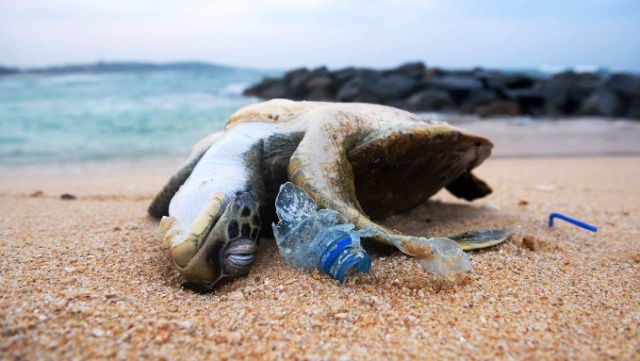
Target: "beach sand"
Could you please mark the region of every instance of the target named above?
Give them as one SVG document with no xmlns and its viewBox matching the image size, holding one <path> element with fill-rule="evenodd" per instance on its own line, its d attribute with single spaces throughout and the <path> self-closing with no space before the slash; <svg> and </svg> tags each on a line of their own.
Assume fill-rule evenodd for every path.
<svg viewBox="0 0 640 361">
<path fill-rule="evenodd" d="M 198 294 L 180 287 L 183 281 L 172 267 L 167 248 L 155 238 L 158 222 L 146 216 L 146 207 L 181 160 L 177 159 L 43 167 L 5 167 L 0 171 L 0 358 L 7 359 L 260 359 L 640 359 L 640 156 L 633 150 L 602 151 L 583 144 L 592 156 L 586 157 L 556 143 L 557 151 L 531 155 L 521 148 L 508 151 L 508 141 L 497 143 L 496 153 L 475 172 L 493 186 L 494 194 L 469 204 L 443 192 L 407 214 L 392 216 L 381 223 L 417 235 L 442 235 L 484 228 L 511 228 L 515 233 L 505 244 L 470 254 L 474 272 L 466 285 L 441 288 L 432 285 L 417 261 L 389 248 L 369 247 L 374 262 L 370 273 L 354 275 L 341 284 L 316 271 L 292 269 L 283 261 L 273 240 L 264 239 L 251 274 L 219 287 L 213 294 Z M 600 227 L 595 234 L 560 220 L 551 228 L 546 223 L 551 212 L 561 212 Z M 61 199 L 62 194 L 73 194 L 75 199 Z M 538 134 L 539 141 L 556 139 Z"/>
</svg>

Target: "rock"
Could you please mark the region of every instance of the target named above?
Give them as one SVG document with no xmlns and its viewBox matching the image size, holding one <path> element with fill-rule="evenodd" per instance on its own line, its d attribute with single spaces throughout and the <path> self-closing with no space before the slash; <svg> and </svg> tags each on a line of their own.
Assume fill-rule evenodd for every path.
<svg viewBox="0 0 640 361">
<path fill-rule="evenodd" d="M 623 116 L 634 119 L 640 119 L 640 75 L 636 75 L 624 73 L 615 73 L 605 83 L 606 87 L 614 92 L 625 104 L 625 110 L 622 115 Z"/>
<path fill-rule="evenodd" d="M 314 74 L 312 73 L 306 84 L 307 95 L 305 99 L 309 100 L 318 101 L 330 101 L 334 100 L 333 81 L 331 77 L 327 74 L 319 73 Z"/>
<path fill-rule="evenodd" d="M 540 115 L 544 113 L 544 105 L 545 101 L 541 92 L 535 88 L 524 88 L 518 89 L 506 90 L 506 95 L 518 108 L 520 114 L 536 115 Z"/>
<path fill-rule="evenodd" d="M 306 84 L 306 89 L 311 90 L 317 88 L 322 88 L 330 86 L 332 83 L 332 81 L 330 77 L 325 75 L 320 75 L 322 76 L 313 77 L 308 80 Z"/>
<path fill-rule="evenodd" d="M 287 72 L 284 76 L 284 82 L 287 86 L 288 99 L 301 100 L 305 99 L 307 92 L 307 88 L 306 86 L 307 82 L 311 76 L 311 72 L 305 68 L 300 68 Z"/>
<path fill-rule="evenodd" d="M 338 101 L 345 102 L 351 102 L 356 101 L 356 98 L 372 94 L 367 94 L 367 90 L 371 88 L 373 83 L 376 81 L 377 75 L 372 71 L 366 71 L 358 73 L 350 80 L 343 85 L 337 93 L 336 98 Z"/>
<path fill-rule="evenodd" d="M 640 119 L 640 99 L 634 98 L 628 103 L 627 110 L 625 114 L 625 117 L 633 119 Z"/>
<path fill-rule="evenodd" d="M 583 103 L 600 85 L 600 81 L 594 74 L 581 74 L 570 72 L 557 74 L 550 80 L 538 87 L 546 104 L 545 109 L 546 113 L 553 115 L 559 115 L 574 114 L 579 111 Z"/>
<path fill-rule="evenodd" d="M 369 70 L 356 72 L 354 76 L 340 88 L 336 96 L 337 100 L 349 102 L 356 101 L 356 98 L 363 98 L 375 102 L 386 102 L 404 97 L 419 85 L 419 79 L 400 73 L 382 73 Z M 341 79 L 347 74 L 352 72 L 339 74 Z"/>
<path fill-rule="evenodd" d="M 243 94 L 246 96 L 255 96 L 259 97 L 263 99 L 286 98 L 288 95 L 287 86 L 282 79 L 268 78 L 264 78 L 261 82 L 250 87 L 245 90 Z"/>
<path fill-rule="evenodd" d="M 60 195 L 60 199 L 65 200 L 75 200 L 77 197 L 75 195 L 68 193 L 64 193 Z"/>
<path fill-rule="evenodd" d="M 535 251 L 539 249 L 539 244 L 538 240 L 535 237 L 528 235 L 523 237 L 522 242 L 522 246 L 527 249 L 531 251 Z"/>
<path fill-rule="evenodd" d="M 601 87 L 589 96 L 583 103 L 580 109 L 580 115 L 591 115 L 607 117 L 619 117 L 624 115 L 625 106 L 621 98 L 610 89 L 606 87 Z"/>
<path fill-rule="evenodd" d="M 625 73 L 615 73 L 609 77 L 609 79 L 605 82 L 605 86 L 613 91 L 618 95 L 625 97 L 629 97 L 640 98 L 640 75 L 637 75 Z"/>
<path fill-rule="evenodd" d="M 455 104 L 449 93 L 443 90 L 435 89 L 427 89 L 414 94 L 407 99 L 406 104 L 406 109 L 413 111 L 451 111 L 455 109 Z"/>
<path fill-rule="evenodd" d="M 332 101 L 334 100 L 334 96 L 332 92 L 330 87 L 315 87 L 310 89 L 305 99 L 305 100 L 316 101 Z"/>
<path fill-rule="evenodd" d="M 484 89 L 481 81 L 470 76 L 454 75 L 446 75 L 442 77 L 435 77 L 429 78 L 426 84 L 429 88 L 441 89 L 447 91 L 450 95 L 454 102 L 458 105 L 462 104 L 466 97 L 473 91 Z"/>
<path fill-rule="evenodd" d="M 430 78 L 428 84 L 431 86 L 451 91 L 461 90 L 470 91 L 484 88 L 481 81 L 472 77 L 466 76 L 449 75 L 447 76 L 437 78 Z"/>
<path fill-rule="evenodd" d="M 504 91 L 511 89 L 531 88 L 536 83 L 537 79 L 521 74 L 509 74 L 493 71 L 482 71 L 475 74 L 483 83 L 485 87 L 493 90 Z"/>
<path fill-rule="evenodd" d="M 374 78 L 372 82 L 368 84 L 368 88 L 364 90 L 374 96 L 384 100 L 396 100 L 404 97 L 414 89 L 419 86 L 419 80 L 402 74 L 392 74 L 379 78 Z"/>
<path fill-rule="evenodd" d="M 384 74 L 389 75 L 393 74 L 406 76 L 407 77 L 418 80 L 422 79 L 426 71 L 426 67 L 423 63 L 419 62 L 412 63 L 408 63 L 401 66 L 397 68 L 384 72 Z"/>
<path fill-rule="evenodd" d="M 384 70 L 351 67 L 333 71 L 320 67 L 312 70 L 300 68 L 289 71 L 280 78 L 267 78 L 245 90 L 245 95 L 256 96 L 265 99 L 282 98 L 303 100 L 380 103 L 414 111 L 435 111 L 473 113 L 483 116 L 504 115 L 558 116 L 591 115 L 640 119 L 640 75 L 624 73 L 614 74 L 607 78 L 597 74 L 568 72 L 558 74 L 550 78 L 538 78 L 527 74 L 503 72 L 493 70 L 475 69 L 460 71 L 448 71 L 436 68 L 427 68 L 422 62 L 406 63 L 396 68 Z"/>
<path fill-rule="evenodd" d="M 476 113 L 477 109 L 482 106 L 486 105 L 495 101 L 499 99 L 499 98 L 495 91 L 487 89 L 476 89 L 478 90 L 471 91 L 465 99 L 463 103 L 460 108 L 462 113 Z"/>
<path fill-rule="evenodd" d="M 331 76 L 337 89 L 341 88 L 345 84 L 358 75 L 362 71 L 353 67 L 349 67 L 344 69 L 339 70 L 332 73 Z"/>
</svg>

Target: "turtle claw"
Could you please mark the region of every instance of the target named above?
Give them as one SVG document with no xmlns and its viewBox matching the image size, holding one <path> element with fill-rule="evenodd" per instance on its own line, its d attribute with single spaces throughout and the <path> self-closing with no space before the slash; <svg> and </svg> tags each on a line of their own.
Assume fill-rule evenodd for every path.
<svg viewBox="0 0 640 361">
<path fill-rule="evenodd" d="M 448 236 L 447 238 L 451 239 L 457 242 L 464 251 L 482 249 L 502 243 L 511 236 L 512 232 L 510 229 L 492 229 L 490 230 L 484 230 L 468 232 Z"/>
</svg>

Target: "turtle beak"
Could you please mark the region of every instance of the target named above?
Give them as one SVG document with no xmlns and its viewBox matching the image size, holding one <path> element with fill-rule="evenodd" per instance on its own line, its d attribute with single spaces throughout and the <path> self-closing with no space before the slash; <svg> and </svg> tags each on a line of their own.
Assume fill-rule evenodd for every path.
<svg viewBox="0 0 640 361">
<path fill-rule="evenodd" d="M 179 255 L 182 256 L 179 249 L 172 248 L 172 256 L 175 266 L 184 278 L 190 283 L 197 286 L 205 286 L 209 288 L 213 287 L 218 281 L 224 277 L 222 257 L 223 251 L 226 247 L 228 240 L 224 231 L 224 216 L 213 224 L 207 233 L 202 235 L 198 242 L 199 246 L 194 255 L 185 263 L 179 264 L 180 257 L 175 257 Z"/>
<path fill-rule="evenodd" d="M 242 217 L 247 213 L 254 214 L 251 210 L 247 211 L 247 199 L 241 195 L 232 199 L 226 206 L 220 217 L 211 217 L 208 226 L 198 239 L 191 232 L 183 232 L 179 229 L 171 230 L 172 226 L 176 228 L 180 226 L 173 217 L 165 217 L 161 223 L 161 228 L 169 228 L 165 233 L 165 240 L 172 235 L 176 236 L 181 235 L 181 240 L 172 242 L 171 255 L 177 269 L 186 280 L 192 285 L 212 289 L 216 283 L 225 278 L 235 278 L 247 274 L 256 258 L 259 230 L 249 223 L 243 222 L 247 217 Z"/>
</svg>

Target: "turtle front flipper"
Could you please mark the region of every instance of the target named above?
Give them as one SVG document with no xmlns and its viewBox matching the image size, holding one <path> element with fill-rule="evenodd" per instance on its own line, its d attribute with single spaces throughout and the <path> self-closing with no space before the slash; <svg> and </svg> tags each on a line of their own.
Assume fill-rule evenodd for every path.
<svg viewBox="0 0 640 361">
<path fill-rule="evenodd" d="M 302 188 L 314 201 L 322 209 L 332 209 L 342 214 L 351 223 L 360 228 L 370 225 L 378 229 L 384 228 L 369 220 L 364 214 L 356 198 L 353 171 L 351 165 L 346 156 L 348 144 L 358 131 L 357 127 L 350 127 L 341 123 L 340 118 L 331 113 L 321 113 L 315 115 L 312 123 L 289 160 L 288 169 L 289 180 L 294 184 Z M 381 241 L 390 244 L 389 242 L 381 239 Z"/>
<path fill-rule="evenodd" d="M 358 119 L 345 118 L 343 114 L 334 114 L 330 111 L 320 114 L 313 114 L 314 123 L 308 129 L 295 152 L 291 156 L 288 167 L 289 179 L 292 183 L 302 188 L 314 201 L 322 209 L 331 209 L 343 215 L 349 223 L 353 223 L 357 229 L 368 229 L 369 233 L 366 238 L 388 245 L 397 247 L 403 252 L 414 256 L 429 253 L 430 249 L 421 249 L 422 243 L 415 241 L 416 247 L 402 247 L 406 242 L 411 243 L 410 237 L 402 235 L 370 220 L 362 209 L 357 199 L 356 195 L 352 165 L 347 158 L 347 153 L 355 145 L 363 130 L 357 126 L 361 124 Z"/>
<path fill-rule="evenodd" d="M 148 209 L 148 214 L 153 217 L 158 219 L 169 214 L 169 205 L 172 198 L 186 180 L 188 179 L 196 165 L 200 160 L 204 153 L 202 153 L 190 160 L 184 165 L 174 174 L 163 188 L 154 198 Z"/>
<path fill-rule="evenodd" d="M 193 148 L 190 157 L 185 163 L 170 179 L 160 192 L 154 198 L 148 209 L 148 214 L 153 217 L 159 219 L 169 214 L 169 205 L 173 197 L 182 185 L 187 180 L 198 163 L 212 144 L 222 136 L 222 132 L 217 132 L 199 141 Z"/>
</svg>

